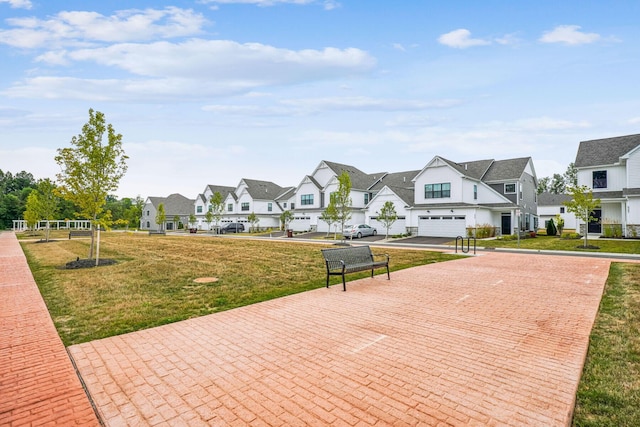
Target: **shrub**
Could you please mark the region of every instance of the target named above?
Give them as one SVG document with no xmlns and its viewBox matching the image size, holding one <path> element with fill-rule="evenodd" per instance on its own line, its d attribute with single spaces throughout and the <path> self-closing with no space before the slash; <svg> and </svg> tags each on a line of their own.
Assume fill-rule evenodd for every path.
<svg viewBox="0 0 640 427">
<path fill-rule="evenodd" d="M 579 233 L 573 232 L 567 232 L 562 234 L 562 239 L 579 239 L 582 237 Z"/>
<path fill-rule="evenodd" d="M 495 232 L 496 228 L 490 224 L 478 224 L 475 228 L 471 227 L 467 228 L 467 237 L 474 237 L 474 231 L 475 233 L 475 237 L 480 239 L 492 237 L 495 237 Z"/>
<path fill-rule="evenodd" d="M 547 223 L 546 232 L 547 230 L 547 236 L 555 236 L 557 233 L 557 229 L 556 227 L 553 219 L 549 219 Z"/>
</svg>

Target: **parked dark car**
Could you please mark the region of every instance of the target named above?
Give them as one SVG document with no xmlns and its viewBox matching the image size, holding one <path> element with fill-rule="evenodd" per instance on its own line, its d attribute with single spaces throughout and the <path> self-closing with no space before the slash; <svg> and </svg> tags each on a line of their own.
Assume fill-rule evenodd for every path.
<svg viewBox="0 0 640 427">
<path fill-rule="evenodd" d="M 244 232 L 245 228 L 243 224 L 241 223 L 230 223 L 221 228 L 220 232 L 224 234 L 225 233 L 237 233 Z"/>
</svg>

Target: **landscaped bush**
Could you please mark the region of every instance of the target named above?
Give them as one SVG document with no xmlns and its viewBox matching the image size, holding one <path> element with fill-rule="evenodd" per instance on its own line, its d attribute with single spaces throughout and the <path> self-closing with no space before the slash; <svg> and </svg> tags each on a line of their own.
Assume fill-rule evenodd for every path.
<svg viewBox="0 0 640 427">
<path fill-rule="evenodd" d="M 475 227 L 467 227 L 467 237 L 474 237 L 474 232 L 476 238 L 481 239 L 486 238 L 495 237 L 496 233 L 496 229 L 493 225 L 489 224 L 480 224 Z"/>
<path fill-rule="evenodd" d="M 512 235 L 504 235 L 498 238 L 500 240 L 509 241 L 513 240 L 517 240 L 518 238 L 519 237 L 515 234 L 510 234 Z"/>
<path fill-rule="evenodd" d="M 547 222 L 546 230 L 547 234 L 547 236 L 555 236 L 557 233 L 557 229 L 556 227 L 553 219 L 549 219 Z"/>
<path fill-rule="evenodd" d="M 603 236 L 609 238 L 621 238 L 622 236 L 622 225 L 616 223 L 610 222 L 608 223 L 603 223 L 602 228 Z"/>
<path fill-rule="evenodd" d="M 579 239 L 582 237 L 579 233 L 573 232 L 566 232 L 562 234 L 561 238 L 564 239 Z"/>
</svg>

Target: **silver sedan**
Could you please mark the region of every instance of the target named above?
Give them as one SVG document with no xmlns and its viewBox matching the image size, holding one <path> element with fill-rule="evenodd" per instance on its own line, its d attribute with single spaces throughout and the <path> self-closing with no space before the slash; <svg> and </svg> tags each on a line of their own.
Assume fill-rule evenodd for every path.
<svg viewBox="0 0 640 427">
<path fill-rule="evenodd" d="M 368 236 L 374 236 L 378 233 L 376 229 L 366 224 L 357 224 L 353 225 L 347 225 L 343 231 L 343 236 L 346 238 L 360 238 Z"/>
</svg>

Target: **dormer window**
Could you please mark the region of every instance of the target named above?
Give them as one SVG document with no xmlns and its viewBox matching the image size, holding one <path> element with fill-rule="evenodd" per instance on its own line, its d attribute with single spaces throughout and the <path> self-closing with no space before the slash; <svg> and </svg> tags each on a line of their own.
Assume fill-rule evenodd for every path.
<svg viewBox="0 0 640 427">
<path fill-rule="evenodd" d="M 514 183 L 507 183 L 509 184 L 504 184 L 504 194 L 515 194 L 516 192 L 516 184 Z"/>
<path fill-rule="evenodd" d="M 607 188 L 607 172 L 606 170 L 604 171 L 593 171 L 592 175 L 593 179 L 593 184 L 592 188 L 596 189 L 603 188 Z"/>
</svg>

